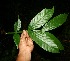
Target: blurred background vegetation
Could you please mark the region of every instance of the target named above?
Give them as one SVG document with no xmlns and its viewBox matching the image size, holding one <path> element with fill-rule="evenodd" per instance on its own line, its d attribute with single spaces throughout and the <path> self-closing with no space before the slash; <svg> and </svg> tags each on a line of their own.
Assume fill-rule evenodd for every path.
<svg viewBox="0 0 70 61">
<path fill-rule="evenodd" d="M 5 35 L 5 32 L 9 32 L 14 31 L 14 23 L 17 21 L 18 17 L 18 13 L 22 22 L 22 29 L 20 30 L 27 29 L 28 25 L 33 17 L 39 12 L 43 9 L 46 8 L 52 8 L 54 6 L 55 11 L 53 17 L 60 14 L 64 13 L 68 13 L 70 12 L 69 8 L 70 10 L 70 5 L 69 0 L 57 0 L 53 1 L 47 0 L 46 1 L 42 0 L 13 0 L 15 1 L 11 0 L 1 0 L 0 3 L 0 61 L 16 61 L 16 56 L 17 58 L 18 51 L 14 42 L 12 35 Z M 69 14 L 66 22 L 61 26 L 54 30 L 50 31 L 52 33 L 58 38 L 63 45 L 65 49 L 59 53 L 58 54 L 47 52 L 45 51 L 41 48 L 34 42 L 34 46 L 35 46 L 33 51 L 32 54 L 32 59 L 30 60 L 35 61 L 54 61 L 52 60 L 57 61 L 70 61 L 70 14 Z"/>
</svg>

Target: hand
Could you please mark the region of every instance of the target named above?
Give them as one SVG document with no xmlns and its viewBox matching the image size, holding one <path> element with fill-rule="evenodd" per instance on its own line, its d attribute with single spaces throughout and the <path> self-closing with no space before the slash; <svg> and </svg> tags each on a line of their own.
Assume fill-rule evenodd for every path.
<svg viewBox="0 0 70 61">
<path fill-rule="evenodd" d="M 31 52 L 32 52 L 34 46 L 33 43 L 32 39 L 30 38 L 27 32 L 28 31 L 23 30 L 23 33 L 21 34 L 19 46 L 19 51 L 26 51 L 24 50 L 28 51 L 27 50 Z"/>
<path fill-rule="evenodd" d="M 18 54 L 18 60 L 17 61 L 20 61 L 21 60 L 21 61 L 30 61 L 31 58 L 31 53 L 34 47 L 32 39 L 29 36 L 28 34 L 27 31 L 23 30 L 23 33 L 21 34 L 21 37 L 20 37 L 20 43 L 19 43 L 19 54 Z M 22 58 L 21 57 L 22 57 Z M 21 59 L 20 58 L 21 58 Z"/>
</svg>

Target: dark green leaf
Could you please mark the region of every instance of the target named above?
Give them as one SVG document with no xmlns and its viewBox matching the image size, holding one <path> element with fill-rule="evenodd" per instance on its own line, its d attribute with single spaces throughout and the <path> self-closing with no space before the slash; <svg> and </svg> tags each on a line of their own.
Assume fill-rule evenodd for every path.
<svg viewBox="0 0 70 61">
<path fill-rule="evenodd" d="M 44 27 L 43 25 L 42 31 L 48 31 L 56 28 L 62 25 L 66 20 L 68 15 L 66 14 L 61 14 L 57 16 L 52 19 L 47 23 L 46 23 Z"/>
<path fill-rule="evenodd" d="M 46 36 L 50 37 L 49 40 L 52 40 L 57 46 L 60 50 L 63 50 L 64 48 L 58 39 L 52 34 L 48 32 L 44 32 L 46 33 Z"/>
<path fill-rule="evenodd" d="M 18 46 L 20 39 L 20 35 L 16 33 L 13 35 L 13 37 L 14 41 L 17 47 L 18 47 Z"/>
<path fill-rule="evenodd" d="M 34 17 L 31 21 L 29 25 L 30 27 L 31 25 L 32 29 L 36 29 L 41 27 L 42 26 L 47 22 L 48 22 L 48 21 L 52 16 L 54 12 L 54 7 L 51 9 L 45 9 L 47 8 L 44 9 Z"/>
<path fill-rule="evenodd" d="M 17 28 L 18 24 L 19 23 L 15 22 L 14 27 L 14 31 L 17 32 Z"/>
<path fill-rule="evenodd" d="M 39 30 L 31 31 L 29 28 L 28 32 L 33 41 L 34 41 L 42 48 L 47 51 L 54 53 L 59 53 L 59 49 L 62 50 L 63 50 L 63 47 L 59 41 L 54 35 L 49 33 L 50 32 L 46 32 L 44 33 Z"/>
</svg>

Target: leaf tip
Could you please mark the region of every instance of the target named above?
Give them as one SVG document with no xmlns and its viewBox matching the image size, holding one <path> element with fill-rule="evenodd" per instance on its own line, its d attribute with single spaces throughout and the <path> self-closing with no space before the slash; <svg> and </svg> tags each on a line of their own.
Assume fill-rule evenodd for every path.
<svg viewBox="0 0 70 61">
<path fill-rule="evenodd" d="M 52 9 L 54 10 L 54 5 Z"/>
</svg>

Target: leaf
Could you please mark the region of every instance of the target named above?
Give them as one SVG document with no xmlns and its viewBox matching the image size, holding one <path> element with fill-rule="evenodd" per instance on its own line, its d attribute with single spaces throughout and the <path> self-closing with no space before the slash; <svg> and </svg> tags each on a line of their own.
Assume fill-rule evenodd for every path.
<svg viewBox="0 0 70 61">
<path fill-rule="evenodd" d="M 57 16 L 52 19 L 47 23 L 43 26 L 42 31 L 48 31 L 56 28 L 62 25 L 66 20 L 68 15 L 66 14 L 61 14 Z"/>
<path fill-rule="evenodd" d="M 52 16 L 54 12 L 54 7 L 51 9 L 45 9 L 47 8 L 44 9 L 34 17 L 31 21 L 29 25 L 30 27 L 31 25 L 32 29 L 36 29 L 41 27 L 42 26 L 47 22 L 48 22 L 48 21 Z"/>
<path fill-rule="evenodd" d="M 14 41 L 17 47 L 18 47 L 18 46 L 20 39 L 20 35 L 16 33 L 13 35 L 13 37 Z"/>
<path fill-rule="evenodd" d="M 19 31 L 21 27 L 21 22 L 19 18 L 19 15 L 18 17 L 18 22 L 17 31 Z"/>
<path fill-rule="evenodd" d="M 48 32 L 42 33 L 43 32 L 39 30 L 31 31 L 29 28 L 28 32 L 33 41 L 34 41 L 42 48 L 47 51 L 54 53 L 59 53 L 59 49 L 62 50 L 63 50 L 63 47 L 57 38 L 52 34 Z"/>
<path fill-rule="evenodd" d="M 21 26 L 21 22 L 19 18 L 19 17 L 18 15 L 18 20 L 19 21 L 15 22 L 14 27 L 14 31 L 16 32 L 20 30 Z"/>
<path fill-rule="evenodd" d="M 14 27 L 14 31 L 17 32 L 17 27 L 18 23 L 16 22 L 15 21 Z"/>
</svg>

